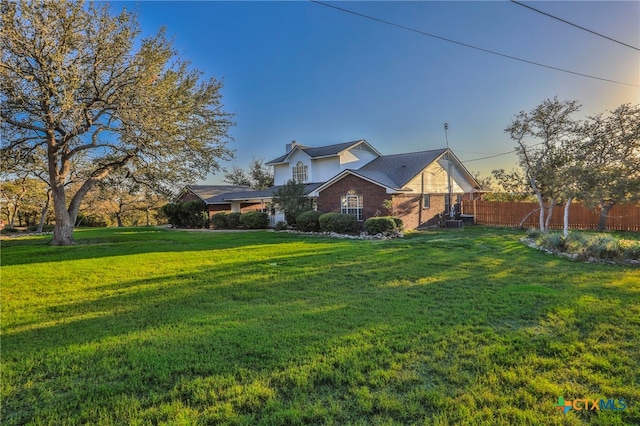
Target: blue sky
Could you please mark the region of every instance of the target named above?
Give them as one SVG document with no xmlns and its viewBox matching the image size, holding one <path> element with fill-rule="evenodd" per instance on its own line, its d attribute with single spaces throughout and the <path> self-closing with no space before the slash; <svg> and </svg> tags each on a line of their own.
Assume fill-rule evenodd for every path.
<svg viewBox="0 0 640 426">
<path fill-rule="evenodd" d="M 482 160 L 476 159 L 513 150 L 514 144 L 503 130 L 519 111 L 532 109 L 546 99 L 577 100 L 583 105 L 581 116 L 612 110 L 623 103 L 638 104 L 640 93 L 640 52 L 542 15 L 509 1 L 335 2 L 330 4 L 366 15 L 475 46 L 559 68 L 635 85 L 616 84 L 556 71 L 500 57 L 405 30 L 307 1 L 217 2 L 140 1 L 111 3 L 115 11 L 124 6 L 136 12 L 144 34 L 151 34 L 164 25 L 182 57 L 188 59 L 207 76 L 224 80 L 223 101 L 227 111 L 236 114 L 230 147 L 236 150 L 236 159 L 222 165 L 246 167 L 253 157 L 269 160 L 284 153 L 285 145 L 293 140 L 311 147 L 365 138 L 385 155 L 445 147 L 444 123 L 449 122 L 449 144 L 471 171 L 488 175 L 493 168 L 513 168 L 517 162 L 513 154 Z M 635 47 L 640 47 L 640 2 L 586 1 L 524 3 Z M 210 177 L 203 183 L 220 183 L 222 173 Z"/>
</svg>

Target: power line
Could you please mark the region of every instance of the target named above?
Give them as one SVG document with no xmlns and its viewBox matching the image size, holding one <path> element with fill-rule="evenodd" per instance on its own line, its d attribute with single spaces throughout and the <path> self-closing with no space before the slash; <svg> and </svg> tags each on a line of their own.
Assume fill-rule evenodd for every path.
<svg viewBox="0 0 640 426">
<path fill-rule="evenodd" d="M 612 83 L 634 87 L 640 87 L 640 85 L 613 80 L 577 72 L 556 67 L 497 52 L 447 38 L 419 30 L 399 24 L 354 11 L 316 0 L 309 0 L 312 2 L 327 7 L 374 21 L 395 27 L 419 34 L 480 51 L 518 61 L 546 68 L 584 77 Z"/>
<path fill-rule="evenodd" d="M 516 150 L 506 152 L 497 154 L 479 158 L 477 158 L 469 160 L 465 160 L 464 163 L 466 163 L 476 161 L 484 160 L 506 155 L 511 154 L 516 152 Z"/>
<path fill-rule="evenodd" d="M 496 154 L 474 159 L 463 161 L 466 163 L 476 161 L 484 160 L 506 155 L 514 153 L 518 150 L 516 149 L 510 151 Z M 530 148 L 541 145 L 545 142 L 540 142 L 530 145 L 526 147 Z"/>
<path fill-rule="evenodd" d="M 597 32 L 573 23 L 564 19 L 558 17 L 548 13 L 540 10 L 528 5 L 515 0 L 510 0 L 511 2 L 534 11 L 541 14 L 557 20 L 580 29 L 614 42 L 638 51 L 640 51 L 640 48 L 633 46 L 612 38 Z"/>
</svg>

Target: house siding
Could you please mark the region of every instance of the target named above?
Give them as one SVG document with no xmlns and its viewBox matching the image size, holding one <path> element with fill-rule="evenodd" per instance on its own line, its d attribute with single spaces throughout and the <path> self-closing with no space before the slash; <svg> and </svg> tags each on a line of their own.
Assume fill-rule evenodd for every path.
<svg viewBox="0 0 640 426">
<path fill-rule="evenodd" d="M 441 194 L 430 194 L 430 208 L 423 208 L 422 203 L 422 194 L 398 194 L 393 196 L 393 215 L 403 220 L 405 229 L 414 229 L 420 227 L 428 227 L 438 225 L 439 215 L 444 212 L 445 206 L 445 195 Z"/>
<path fill-rule="evenodd" d="M 363 220 L 377 215 L 383 215 L 388 214 L 383 207 L 383 202 L 391 197 L 384 188 L 353 175 L 346 175 L 346 176 L 320 192 L 317 201 L 317 209 L 324 213 L 341 211 L 341 197 L 345 195 L 350 190 L 354 190 L 356 194 L 362 196 L 363 209 L 362 216 Z"/>
<path fill-rule="evenodd" d="M 316 159 L 312 160 L 311 164 L 312 166 L 313 180 L 310 182 L 322 182 L 326 181 L 330 179 L 336 175 L 341 171 L 341 167 L 338 156 L 332 156 L 332 157 Z"/>
</svg>

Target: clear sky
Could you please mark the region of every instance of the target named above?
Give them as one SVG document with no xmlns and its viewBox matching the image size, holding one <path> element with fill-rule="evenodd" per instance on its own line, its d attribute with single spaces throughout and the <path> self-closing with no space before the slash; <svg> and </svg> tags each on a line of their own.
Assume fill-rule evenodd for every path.
<svg viewBox="0 0 640 426">
<path fill-rule="evenodd" d="M 488 175 L 493 168 L 514 168 L 516 160 L 513 154 L 481 160 L 476 159 L 510 151 L 514 144 L 503 130 L 520 110 L 529 111 L 546 99 L 577 100 L 582 104 L 581 117 L 613 109 L 624 103 L 640 103 L 640 52 L 507 1 L 333 2 L 329 4 L 444 38 L 555 67 L 629 84 L 616 84 L 540 67 L 465 47 L 308 1 L 271 2 L 159 1 L 119 2 L 111 2 L 115 11 L 124 6 L 136 12 L 144 34 L 151 34 L 164 25 L 180 54 L 201 71 L 224 82 L 223 101 L 227 111 L 236 114 L 230 147 L 236 150 L 236 159 L 222 165 L 246 167 L 253 157 L 270 160 L 284 153 L 285 145 L 293 140 L 305 145 L 316 146 L 365 139 L 385 155 L 445 147 L 444 123 L 449 122 L 448 143 L 470 170 Z M 640 49 L 640 1 L 544 1 L 523 3 Z M 221 172 L 201 183 L 221 183 Z"/>
</svg>

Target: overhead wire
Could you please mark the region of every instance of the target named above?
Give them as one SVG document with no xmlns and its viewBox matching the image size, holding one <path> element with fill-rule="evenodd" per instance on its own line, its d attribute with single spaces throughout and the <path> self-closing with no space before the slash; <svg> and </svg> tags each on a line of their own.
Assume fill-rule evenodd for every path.
<svg viewBox="0 0 640 426">
<path fill-rule="evenodd" d="M 509 0 L 513 3 L 531 10 L 546 16 L 552 18 L 585 31 L 606 39 L 638 51 L 640 51 L 640 48 L 634 46 L 620 41 L 610 37 L 589 29 L 573 23 L 564 19 L 538 9 L 531 6 L 523 3 L 516 0 Z"/>
<path fill-rule="evenodd" d="M 467 160 L 463 161 L 466 163 L 470 162 L 477 161 L 494 158 L 514 153 L 516 152 L 516 150 L 513 150 L 506 152 L 492 155 L 484 157 Z"/>
<path fill-rule="evenodd" d="M 640 87 L 640 85 L 604 78 L 569 70 L 517 57 L 465 43 L 430 33 L 382 19 L 344 8 L 317 0 L 309 0 L 313 3 L 338 10 L 347 13 L 377 22 L 419 34 L 462 46 L 487 53 L 506 58 L 558 71 L 566 73 L 611 83 L 635 87 Z"/>
<path fill-rule="evenodd" d="M 514 153 L 518 150 L 517 149 L 513 149 L 513 150 L 506 152 L 496 154 L 487 156 L 463 161 L 466 163 L 476 161 L 484 160 L 506 155 Z M 530 148 L 541 145 L 545 142 L 540 142 L 530 145 L 526 147 Z"/>
</svg>

